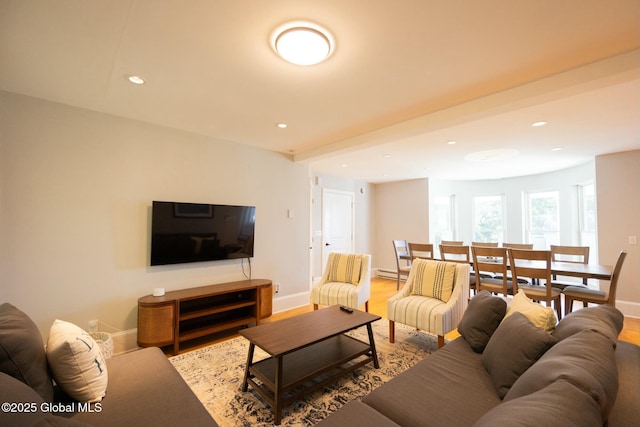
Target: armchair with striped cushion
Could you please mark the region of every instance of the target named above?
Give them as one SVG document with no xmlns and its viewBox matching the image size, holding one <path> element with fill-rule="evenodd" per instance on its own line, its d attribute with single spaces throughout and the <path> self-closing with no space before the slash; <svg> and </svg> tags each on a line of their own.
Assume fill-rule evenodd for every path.
<svg viewBox="0 0 640 427">
<path fill-rule="evenodd" d="M 416 259 L 413 263 L 406 283 L 400 292 L 390 298 L 387 302 L 387 316 L 389 320 L 389 339 L 392 344 L 395 339 L 395 322 L 401 323 L 438 336 L 438 348 L 442 347 L 444 343 L 444 335 L 456 328 L 463 315 L 468 303 L 470 268 L 468 263 L 447 262 L 421 259 Z"/>
<path fill-rule="evenodd" d="M 319 305 L 342 305 L 356 309 L 363 305 L 368 313 L 368 302 L 371 293 L 370 276 L 371 254 L 356 254 L 330 253 L 321 281 L 312 288 L 311 298 L 315 311 Z"/>
</svg>

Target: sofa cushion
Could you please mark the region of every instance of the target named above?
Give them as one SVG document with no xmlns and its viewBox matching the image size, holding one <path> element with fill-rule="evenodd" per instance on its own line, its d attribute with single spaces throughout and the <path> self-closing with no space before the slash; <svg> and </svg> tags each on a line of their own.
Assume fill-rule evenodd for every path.
<svg viewBox="0 0 640 427">
<path fill-rule="evenodd" d="M 88 423 L 95 427 L 130 426 L 170 426 L 213 427 L 217 425 L 211 416 L 162 351 L 155 346 L 142 349 L 115 356 L 107 360 L 109 372 L 109 389 L 106 397 L 100 402 L 101 412 L 78 412 L 73 415 L 73 420 Z"/>
<path fill-rule="evenodd" d="M 502 402 L 498 396 L 492 381 L 481 362 L 481 354 L 474 352 L 464 338 L 460 337 L 443 346 L 425 359 L 364 397 L 362 401 L 399 425 L 428 427 L 433 426 L 457 426 L 471 425 L 489 410 Z M 371 426 L 364 417 L 358 425 Z"/>
<path fill-rule="evenodd" d="M 616 398 L 618 388 L 617 371 L 614 347 L 608 338 L 594 331 L 584 330 L 561 341 L 548 351 L 528 370 L 515 382 L 505 397 L 505 401 L 515 399 L 535 392 L 558 380 L 567 380 L 586 393 L 597 403 L 600 409 L 602 422 L 606 421 L 607 417 Z M 564 400 L 567 406 L 571 406 L 571 398 Z"/>
<path fill-rule="evenodd" d="M 630 343 L 622 341 L 618 341 L 615 352 L 616 361 L 618 372 L 618 391 L 614 405 L 608 417 L 608 427 L 640 426 L 640 406 L 638 403 L 639 396 L 638 396 L 640 380 L 640 346 Z"/>
<path fill-rule="evenodd" d="M 552 346 L 557 342 L 556 338 L 534 325 L 521 313 L 517 312 L 503 320 L 490 339 L 482 355 L 482 362 L 492 379 L 499 396 L 503 398 L 519 377 L 532 365 Z"/>
<path fill-rule="evenodd" d="M 475 423 L 473 427 L 561 427 L 572 426 L 591 427 L 601 426 L 598 406 L 590 396 L 582 390 L 576 387 L 568 381 L 560 380 L 549 385 L 545 388 L 532 394 L 505 402 L 485 414 Z"/>
<path fill-rule="evenodd" d="M 411 294 L 435 298 L 445 302 L 449 300 L 452 294 L 455 274 L 456 264 L 450 262 L 416 259 L 412 264 L 411 268 L 413 279 L 412 283 Z"/>
<path fill-rule="evenodd" d="M 0 371 L 5 373 L 23 382 L 31 387 L 46 401 L 53 401 L 53 386 L 51 377 L 48 370 L 43 340 L 35 323 L 24 313 L 9 303 L 3 303 L 0 307 Z"/>
<path fill-rule="evenodd" d="M 46 353 L 55 381 L 71 397 L 79 401 L 92 402 L 99 402 L 106 394 L 108 379 L 107 367 L 99 346 L 91 336 L 79 327 L 71 323 L 59 320 L 55 320 L 50 330 L 47 346 Z"/>
<path fill-rule="evenodd" d="M 328 282 L 333 282 L 350 283 L 355 285 L 359 284 L 362 259 L 361 255 L 351 254 L 331 253 L 327 263 L 328 273 Z"/>
<path fill-rule="evenodd" d="M 352 400 L 340 408 L 340 410 L 332 412 L 330 415 L 313 426 L 318 427 L 333 427 L 356 426 L 362 425 L 380 427 L 401 427 L 383 414 L 358 400 Z"/>
<path fill-rule="evenodd" d="M 611 305 L 601 305 L 594 307 L 584 308 L 570 313 L 563 318 L 558 324 L 553 334 L 557 339 L 562 340 L 576 333 L 586 329 L 597 332 L 609 338 L 615 345 L 619 334 L 623 327 L 624 317 L 620 311 Z"/>
<path fill-rule="evenodd" d="M 546 307 L 528 298 L 524 290 L 520 289 L 513 298 L 510 303 L 505 316 L 505 319 L 516 312 L 522 313 L 536 326 L 548 332 L 552 332 L 556 326 L 557 320 L 555 312 L 551 307 Z"/>
<path fill-rule="evenodd" d="M 504 317 L 507 309 L 507 303 L 501 298 L 492 296 L 488 291 L 484 290 L 475 295 L 470 301 L 466 310 L 458 326 L 458 331 L 475 352 L 482 353 L 492 335 Z"/>
</svg>

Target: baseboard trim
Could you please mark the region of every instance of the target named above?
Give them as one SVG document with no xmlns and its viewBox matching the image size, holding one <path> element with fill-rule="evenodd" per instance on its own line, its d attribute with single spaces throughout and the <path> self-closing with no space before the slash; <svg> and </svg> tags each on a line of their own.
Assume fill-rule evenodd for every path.
<svg viewBox="0 0 640 427">
<path fill-rule="evenodd" d="M 139 349 L 139 347 L 137 344 L 137 329 L 130 329 L 128 330 L 111 333 L 112 338 L 114 343 L 114 355 L 128 352 Z"/>
<path fill-rule="evenodd" d="M 616 300 L 616 307 L 627 317 L 640 318 L 640 303 L 625 301 Z"/>
<path fill-rule="evenodd" d="M 273 312 L 277 313 L 308 305 L 310 304 L 310 291 L 274 298 L 273 303 Z"/>
</svg>

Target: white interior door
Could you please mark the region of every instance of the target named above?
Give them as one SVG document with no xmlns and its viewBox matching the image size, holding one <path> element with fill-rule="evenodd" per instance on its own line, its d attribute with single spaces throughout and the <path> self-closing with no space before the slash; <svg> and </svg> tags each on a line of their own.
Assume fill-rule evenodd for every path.
<svg viewBox="0 0 640 427">
<path fill-rule="evenodd" d="M 335 252 L 352 253 L 354 249 L 353 228 L 354 230 L 354 193 L 327 189 L 323 189 L 322 208 L 322 268 L 324 269 L 330 252 Z"/>
</svg>

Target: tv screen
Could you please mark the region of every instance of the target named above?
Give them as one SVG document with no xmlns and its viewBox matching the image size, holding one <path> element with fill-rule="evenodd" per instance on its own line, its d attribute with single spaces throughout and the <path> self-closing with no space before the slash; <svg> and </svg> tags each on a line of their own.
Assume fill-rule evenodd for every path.
<svg viewBox="0 0 640 427">
<path fill-rule="evenodd" d="M 161 265 L 245 258 L 253 257 L 255 222 L 255 206 L 239 206 L 153 201 L 152 210 L 150 265 Z"/>
</svg>

